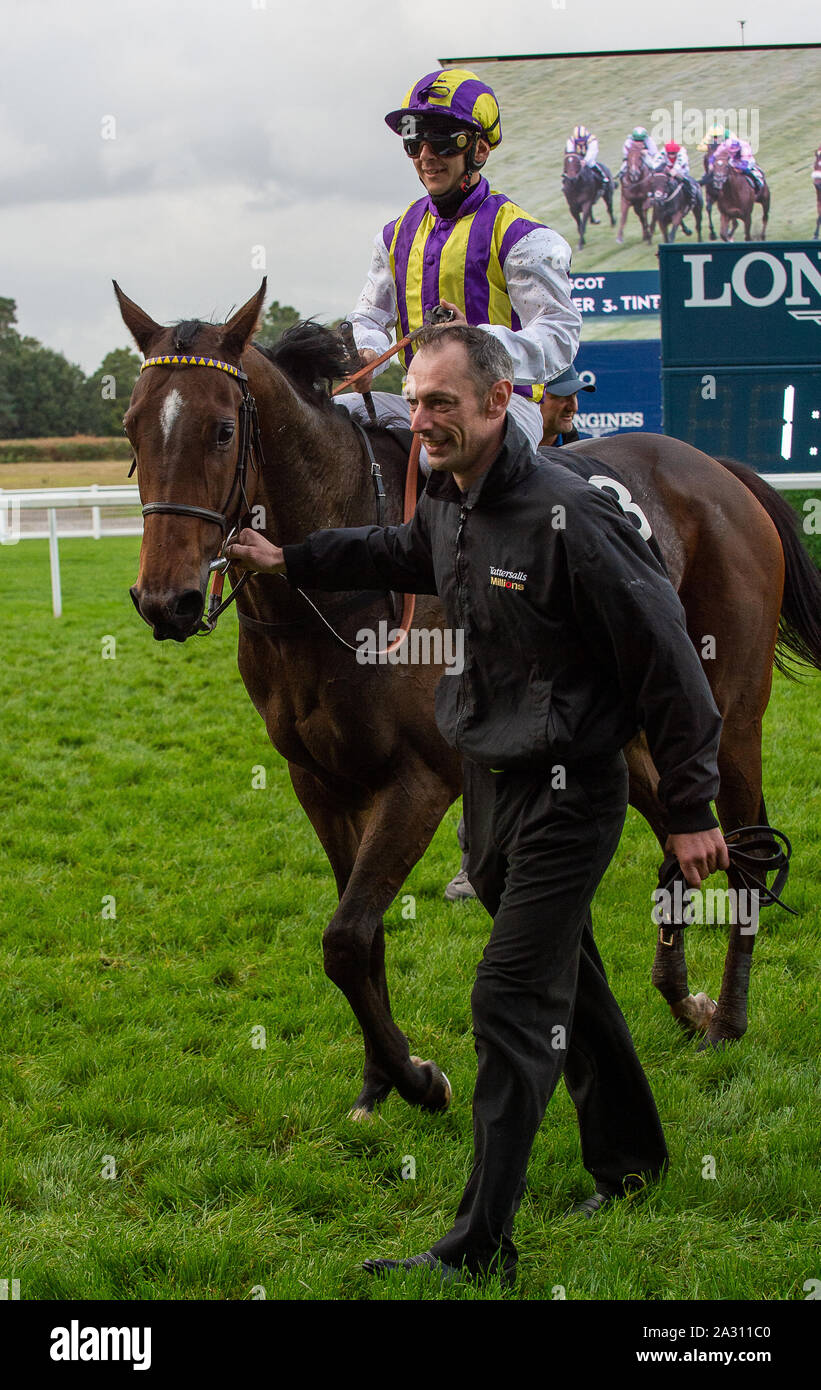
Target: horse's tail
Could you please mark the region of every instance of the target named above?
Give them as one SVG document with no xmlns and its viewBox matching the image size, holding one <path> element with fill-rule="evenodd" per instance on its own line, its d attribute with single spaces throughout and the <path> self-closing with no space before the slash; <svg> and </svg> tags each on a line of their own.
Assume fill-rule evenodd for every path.
<svg viewBox="0 0 821 1390">
<path fill-rule="evenodd" d="M 821 573 L 802 543 L 796 513 L 782 496 L 752 469 L 733 460 L 720 457 L 719 462 L 749 489 L 766 511 L 774 525 L 781 541 L 785 565 L 784 589 L 774 665 L 784 674 L 793 679 L 802 673 L 795 668 L 809 667 L 821 670 Z"/>
</svg>

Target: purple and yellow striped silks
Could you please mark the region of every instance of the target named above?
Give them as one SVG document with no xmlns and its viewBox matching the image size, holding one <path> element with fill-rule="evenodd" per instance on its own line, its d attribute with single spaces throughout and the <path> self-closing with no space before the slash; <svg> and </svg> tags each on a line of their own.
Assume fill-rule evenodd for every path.
<svg viewBox="0 0 821 1390">
<path fill-rule="evenodd" d="M 444 300 L 457 305 L 464 313 L 469 324 L 492 324 L 519 330 L 522 325 L 510 302 L 503 265 L 511 248 L 528 233 L 543 225 L 527 216 L 524 211 L 504 195 L 491 190 L 486 180 L 482 178 L 461 206 L 456 219 L 441 219 L 428 197 L 418 201 L 382 230 L 397 294 L 397 339 L 421 327 L 426 312 Z M 543 387 L 516 386 L 516 393 L 540 400 Z M 409 366 L 413 356 L 413 344 L 404 349 L 405 366 Z"/>
</svg>

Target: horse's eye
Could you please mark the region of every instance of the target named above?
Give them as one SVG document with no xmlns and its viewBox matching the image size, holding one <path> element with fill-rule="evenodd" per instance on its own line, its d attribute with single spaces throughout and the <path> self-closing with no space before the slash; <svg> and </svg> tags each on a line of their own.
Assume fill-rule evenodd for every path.
<svg viewBox="0 0 821 1390">
<path fill-rule="evenodd" d="M 224 422 L 219 426 L 217 440 L 219 446 L 227 446 L 231 441 L 233 437 L 235 427 L 233 422 Z"/>
</svg>

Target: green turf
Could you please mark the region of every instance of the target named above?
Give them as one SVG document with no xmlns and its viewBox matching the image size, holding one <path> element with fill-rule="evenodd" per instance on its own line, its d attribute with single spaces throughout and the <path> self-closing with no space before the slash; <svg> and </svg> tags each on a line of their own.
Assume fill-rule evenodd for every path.
<svg viewBox="0 0 821 1390">
<path fill-rule="evenodd" d="M 0 1128 L 0 1275 L 20 1280 L 22 1299 L 250 1299 L 261 1285 L 270 1299 L 392 1299 L 440 1297 L 419 1278 L 373 1283 L 358 1267 L 367 1254 L 419 1252 L 446 1228 L 469 1170 L 473 1066 L 468 993 L 489 925 L 478 905 L 446 905 L 441 890 L 457 866 L 453 809 L 406 887 L 416 898 L 416 921 L 405 920 L 398 900 L 388 915 L 388 965 L 395 1014 L 421 1056 L 437 1058 L 454 1083 L 454 1104 L 446 1115 L 425 1116 L 391 1095 L 374 1122 L 358 1126 L 345 1117 L 361 1078 L 362 1044 L 348 1004 L 322 971 L 320 937 L 335 903 L 330 871 L 235 670 L 235 619 L 227 614 L 214 637 L 180 646 L 154 643 L 126 595 L 136 573 L 138 540 L 61 541 L 65 615 L 51 617 L 46 543 L 30 542 L 0 552 L 0 590 L 3 596 L 2 874 Z M 649 910 L 657 853 L 646 827 L 631 813 L 619 853 L 597 898 L 597 938 L 657 1098 L 672 1155 L 671 1176 L 647 1201 L 579 1225 L 562 1214 L 588 1188 L 571 1104 L 560 1086 L 535 1146 L 516 1235 L 522 1253 L 519 1299 L 676 1298 L 804 1299 L 803 1281 L 818 1276 L 815 972 L 818 956 L 819 834 L 817 685 L 778 681 L 766 728 L 766 791 L 771 818 L 794 838 L 795 865 L 787 896 L 801 917 L 770 910 L 755 948 L 749 1033 L 723 1055 L 703 1055 L 679 1032 L 649 982 L 654 936 Z M 715 993 L 720 981 L 725 932 L 704 927 L 690 934 L 691 986 Z M 502 1297 L 492 1285 L 442 1295 L 462 1299 Z M 101 659 L 103 637 L 116 637 L 116 660 Z M 252 768 L 267 769 L 267 789 L 252 790 Z M 716 1179 L 701 1177 L 707 1155 L 715 1159 Z M 101 915 L 107 897 L 115 898 L 116 919 Z M 251 1046 L 260 1025 L 268 1046 Z"/>
</svg>

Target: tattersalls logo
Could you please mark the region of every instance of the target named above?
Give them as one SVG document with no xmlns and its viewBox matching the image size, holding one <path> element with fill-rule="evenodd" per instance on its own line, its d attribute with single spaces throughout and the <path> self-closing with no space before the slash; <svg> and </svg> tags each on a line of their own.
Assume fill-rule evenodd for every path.
<svg viewBox="0 0 821 1390">
<path fill-rule="evenodd" d="M 513 572 L 490 566 L 490 586 L 517 591 L 523 591 L 527 580 L 527 574 L 523 572 Z"/>
</svg>

